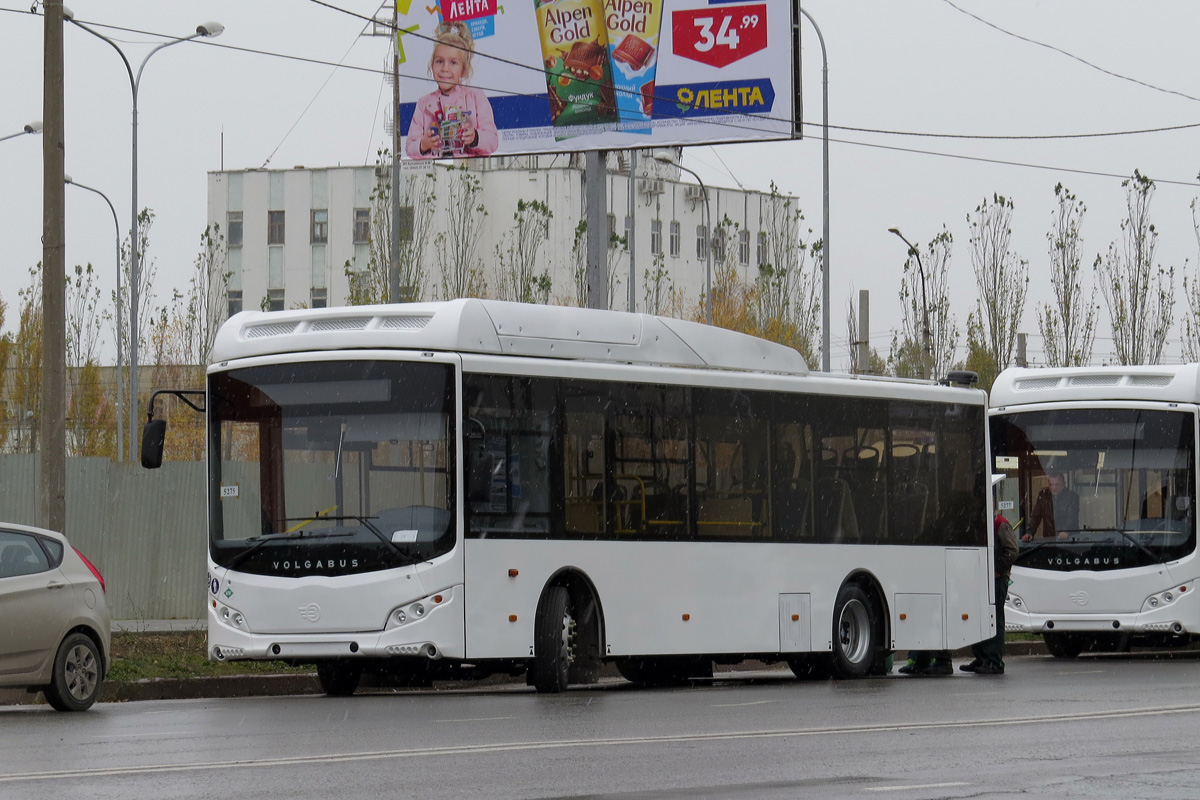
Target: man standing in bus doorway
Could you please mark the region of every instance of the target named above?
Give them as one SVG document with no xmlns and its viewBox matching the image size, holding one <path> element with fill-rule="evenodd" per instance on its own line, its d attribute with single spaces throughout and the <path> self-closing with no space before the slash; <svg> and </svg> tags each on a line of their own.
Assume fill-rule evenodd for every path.
<svg viewBox="0 0 1200 800">
<path fill-rule="evenodd" d="M 1067 538 L 1069 532 L 1078 531 L 1080 505 L 1078 495 L 1066 486 L 1064 476 L 1060 471 L 1047 472 L 1048 486 L 1038 493 L 1029 521 L 1029 525 L 1020 539 L 1025 542 L 1031 541 L 1041 526 L 1043 538 Z"/>
<path fill-rule="evenodd" d="M 960 665 L 960 670 L 978 675 L 1004 675 L 1003 651 L 1005 635 L 1004 609 L 1011 569 L 1019 553 L 1019 544 L 1014 529 L 1005 517 L 998 510 L 994 516 L 996 635 L 972 646 L 973 661 L 967 664 Z"/>
</svg>

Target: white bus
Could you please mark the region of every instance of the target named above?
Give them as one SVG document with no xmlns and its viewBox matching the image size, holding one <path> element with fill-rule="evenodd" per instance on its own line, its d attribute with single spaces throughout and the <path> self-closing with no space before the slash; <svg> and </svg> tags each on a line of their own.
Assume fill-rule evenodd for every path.
<svg viewBox="0 0 1200 800">
<path fill-rule="evenodd" d="M 221 327 L 207 378 L 209 505 L 209 658 L 266 659 L 314 665 L 327 694 L 350 694 L 359 686 L 508 671 L 546 693 L 593 681 L 606 661 L 636 682 L 663 683 L 711 674 L 713 662 L 786 661 L 798 674 L 854 677 L 881 670 L 890 650 L 956 648 L 993 634 L 986 396 L 977 389 L 810 373 L 795 350 L 720 328 L 645 315 L 475 300 L 452 302 L 238 314 Z M 148 440 L 143 461 L 162 457 Z"/>
<path fill-rule="evenodd" d="M 1000 511 L 1010 519 L 1023 541 L 1005 608 L 1006 629 L 1042 634 L 1049 651 L 1057 657 L 1074 657 L 1085 650 L 1124 651 L 1134 644 L 1183 645 L 1200 633 L 1200 599 L 1197 595 L 1196 525 L 1195 521 L 1197 414 L 1200 402 L 1200 364 L 1157 366 L 1005 370 L 996 381 L 991 394 L 991 438 L 994 470 L 1008 475 L 1001 487 Z"/>
</svg>

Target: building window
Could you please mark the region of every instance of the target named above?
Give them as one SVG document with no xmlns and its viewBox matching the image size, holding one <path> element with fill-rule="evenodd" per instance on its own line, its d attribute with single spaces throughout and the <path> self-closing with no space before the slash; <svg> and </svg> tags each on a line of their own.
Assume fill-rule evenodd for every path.
<svg viewBox="0 0 1200 800">
<path fill-rule="evenodd" d="M 627 247 L 633 238 L 633 216 L 626 216 L 624 221 L 625 223 L 624 234 Z"/>
<path fill-rule="evenodd" d="M 652 255 L 659 255 L 662 253 L 661 230 L 661 220 L 651 220 L 651 235 L 650 246 Z"/>
<path fill-rule="evenodd" d="M 370 208 L 356 208 L 354 211 L 353 234 L 353 244 L 364 244 L 369 242 L 370 234 Z"/>
<path fill-rule="evenodd" d="M 231 317 L 243 310 L 243 294 L 241 290 L 228 290 L 227 295 L 227 316 Z"/>
<path fill-rule="evenodd" d="M 268 211 L 268 226 L 267 237 L 269 245 L 279 245 L 284 244 L 285 238 L 285 212 L 281 210 L 279 211 Z"/>
<path fill-rule="evenodd" d="M 696 227 L 696 257 L 700 260 L 707 260 L 708 240 L 707 229 L 703 224 Z"/>
<path fill-rule="evenodd" d="M 766 232 L 759 232 L 757 238 L 757 262 L 760 266 L 768 263 L 767 254 L 767 236 Z"/>
<path fill-rule="evenodd" d="M 315 287 L 311 289 L 311 308 L 327 308 L 327 290 L 324 288 L 317 288 Z"/>
<path fill-rule="evenodd" d="M 676 221 L 671 221 L 669 231 L 669 239 L 670 255 L 677 258 L 680 254 L 681 240 L 680 222 Z"/>
<path fill-rule="evenodd" d="M 750 253 L 750 236 L 749 231 L 744 230 L 739 232 L 739 263 L 743 265 L 748 265 Z"/>
<path fill-rule="evenodd" d="M 399 240 L 405 242 L 411 242 L 413 239 L 414 217 L 414 208 L 411 206 L 402 206 L 399 210 Z"/>
<path fill-rule="evenodd" d="M 724 262 L 726 249 L 726 230 L 723 228 L 718 228 L 715 232 L 712 243 L 714 260 L 720 262 Z"/>
<path fill-rule="evenodd" d="M 243 212 L 239 211 L 233 212 L 232 211 L 227 213 L 227 245 L 230 247 L 239 247 L 243 245 Z"/>
<path fill-rule="evenodd" d="M 284 289 L 271 289 L 268 291 L 267 304 L 267 311 L 280 311 L 284 310 Z"/>
<path fill-rule="evenodd" d="M 616 230 L 615 215 L 610 213 L 607 217 L 608 242 L 611 243 L 616 236 Z"/>
<path fill-rule="evenodd" d="M 313 244 L 326 244 L 328 241 L 328 210 L 324 209 L 313 209 L 311 212 L 310 235 L 310 242 Z"/>
</svg>

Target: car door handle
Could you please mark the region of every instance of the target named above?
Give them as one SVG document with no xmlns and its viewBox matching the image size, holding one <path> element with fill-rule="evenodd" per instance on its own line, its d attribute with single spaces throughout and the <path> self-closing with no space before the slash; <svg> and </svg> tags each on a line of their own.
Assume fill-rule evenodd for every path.
<svg viewBox="0 0 1200 800">
<path fill-rule="evenodd" d="M 56 590 L 64 588 L 67 584 L 60 582 L 50 582 L 46 588 L 50 590 Z"/>
</svg>

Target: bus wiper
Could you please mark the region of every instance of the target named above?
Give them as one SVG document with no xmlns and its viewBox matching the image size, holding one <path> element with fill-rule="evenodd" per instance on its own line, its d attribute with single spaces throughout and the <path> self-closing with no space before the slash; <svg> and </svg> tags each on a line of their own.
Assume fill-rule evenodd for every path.
<svg viewBox="0 0 1200 800">
<path fill-rule="evenodd" d="M 1032 547 L 1021 549 L 1014 563 L 1014 564 L 1019 563 L 1028 556 L 1050 544 L 1055 543 L 1055 540 L 1049 540 L 1034 544 Z"/>
<path fill-rule="evenodd" d="M 1151 559 L 1152 563 L 1163 563 L 1162 559 L 1133 536 L 1124 530 L 1114 528 L 1114 530 L 1144 553 Z"/>
<path fill-rule="evenodd" d="M 232 558 L 226 568 L 233 569 L 244 561 L 252 554 L 270 542 L 284 540 L 300 539 L 304 537 L 304 532 L 276 532 L 247 539 L 251 544 Z"/>
<path fill-rule="evenodd" d="M 335 520 L 339 521 L 354 520 L 360 523 L 383 543 L 389 546 L 392 551 L 403 558 L 411 557 L 412 553 L 403 548 L 399 547 L 396 543 L 391 541 L 379 528 L 372 524 L 370 520 L 379 518 L 375 516 L 343 515 L 341 516 L 322 516 L 321 520 Z M 337 535 L 350 535 L 348 532 Z"/>
</svg>

